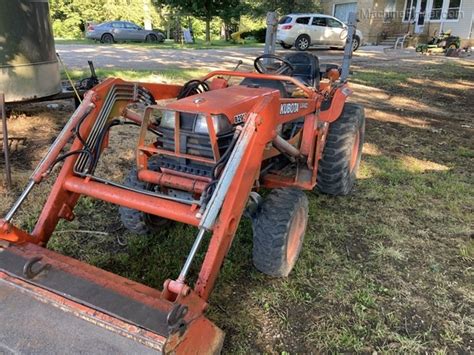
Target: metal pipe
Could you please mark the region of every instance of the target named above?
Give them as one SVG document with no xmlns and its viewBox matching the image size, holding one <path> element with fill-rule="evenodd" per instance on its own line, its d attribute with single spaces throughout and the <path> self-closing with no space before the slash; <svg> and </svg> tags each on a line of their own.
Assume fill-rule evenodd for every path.
<svg viewBox="0 0 474 355">
<path fill-rule="evenodd" d="M 6 222 L 10 222 L 14 215 L 31 191 L 35 184 L 35 180 L 30 180 L 27 186 L 6 215 L 4 219 Z"/>
<path fill-rule="evenodd" d="M 300 158 L 302 155 L 300 151 L 295 147 L 288 142 L 283 138 L 278 135 L 273 139 L 272 143 L 274 147 L 278 150 L 283 153 L 285 153 L 296 158 Z"/>
<path fill-rule="evenodd" d="M 134 112 L 127 108 L 125 108 L 122 113 L 121 115 L 125 118 L 138 124 L 142 124 L 142 115 L 138 114 L 139 113 Z"/>
<path fill-rule="evenodd" d="M 207 230 L 211 230 L 220 211 L 225 198 L 239 166 L 249 143 L 255 130 L 255 113 L 249 117 L 249 118 L 241 132 L 239 138 L 225 167 L 210 201 L 207 206 L 199 225 L 199 232 L 196 238 L 189 254 L 177 280 L 177 281 L 183 284 L 193 260 Z"/>
<path fill-rule="evenodd" d="M 205 234 L 206 230 L 205 228 L 201 228 L 188 255 L 188 256 L 178 277 L 177 281 L 183 284 L 185 280 L 188 273 L 193 260 L 197 252 Z"/>
<path fill-rule="evenodd" d="M 135 191 L 131 189 L 121 188 L 103 183 L 92 181 L 86 181 L 85 179 L 77 177 L 69 177 L 64 182 L 63 187 L 67 190 L 82 195 L 88 196 L 118 205 L 141 211 L 150 214 L 173 220 L 190 225 L 198 226 L 199 221 L 195 216 L 195 212 L 190 206 L 180 202 L 176 202 L 165 197 L 151 196 L 143 192 Z"/>
<path fill-rule="evenodd" d="M 350 12 L 348 18 L 348 33 L 345 47 L 344 51 L 344 55 L 342 64 L 340 81 L 343 83 L 347 81 L 349 73 L 349 70 L 352 58 L 353 48 L 353 39 L 356 29 L 356 12 Z"/>
<path fill-rule="evenodd" d="M 43 175 L 47 172 L 51 165 L 58 156 L 71 137 L 73 136 L 73 130 L 82 119 L 90 113 L 96 106 L 91 101 L 92 92 L 88 92 L 84 98 L 83 104 L 81 104 L 73 114 L 53 143 L 49 149 L 47 154 L 36 168 L 31 177 L 35 182 L 39 183 L 43 179 Z"/>
<path fill-rule="evenodd" d="M 74 128 L 84 115 L 88 115 L 95 106 L 90 100 L 93 93 L 86 95 L 85 101 L 87 100 L 88 104 L 86 105 L 81 104 L 73 114 L 49 149 L 48 152 L 35 169 L 31 176 L 27 186 L 6 215 L 4 219 L 6 222 L 10 222 L 13 217 L 33 188 L 35 184 L 41 182 L 44 173 L 47 172 L 51 165 L 64 147 L 72 135 L 73 128 Z"/>
<path fill-rule="evenodd" d="M 9 152 L 8 135 L 7 121 L 5 109 L 5 97 L 4 93 L 0 93 L 0 108 L 2 119 L 3 141 L 3 147 L 5 160 L 5 164 L 6 182 L 7 189 L 10 189 L 12 184 L 11 175 L 10 156 Z"/>
<path fill-rule="evenodd" d="M 221 175 L 214 192 L 210 200 L 202 217 L 199 227 L 207 230 L 211 230 L 220 211 L 226 196 L 229 190 L 242 159 L 252 138 L 255 133 L 255 121 L 257 114 L 253 113 L 249 117 L 239 136 L 238 140 Z"/>
<path fill-rule="evenodd" d="M 157 172 L 155 171 L 142 169 L 138 171 L 138 178 L 143 181 L 157 185 L 173 188 L 190 192 L 201 193 L 204 191 L 208 184 L 207 182 L 176 175 L 169 174 Z"/>
</svg>

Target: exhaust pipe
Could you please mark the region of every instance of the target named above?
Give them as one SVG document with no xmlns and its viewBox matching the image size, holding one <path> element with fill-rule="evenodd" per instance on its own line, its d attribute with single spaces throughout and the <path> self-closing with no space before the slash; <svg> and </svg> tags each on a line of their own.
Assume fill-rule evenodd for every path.
<svg viewBox="0 0 474 355">
<path fill-rule="evenodd" d="M 278 135 L 273 139 L 272 143 L 274 147 L 282 153 L 286 154 L 297 159 L 299 159 L 303 157 L 300 151 L 295 147 L 289 143 L 283 138 L 279 135 Z"/>
</svg>

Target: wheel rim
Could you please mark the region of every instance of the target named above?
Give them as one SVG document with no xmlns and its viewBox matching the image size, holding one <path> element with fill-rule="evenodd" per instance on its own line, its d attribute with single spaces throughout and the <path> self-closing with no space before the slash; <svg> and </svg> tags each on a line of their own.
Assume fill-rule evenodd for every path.
<svg viewBox="0 0 474 355">
<path fill-rule="evenodd" d="M 350 168 L 350 172 L 354 171 L 355 167 L 356 167 L 359 153 L 360 136 L 360 132 L 358 130 L 357 132 L 354 141 L 352 149 L 350 158 L 350 162 L 349 166 Z"/>
<path fill-rule="evenodd" d="M 448 47 L 452 49 L 454 49 L 458 47 L 454 44 L 452 44 Z"/>
<path fill-rule="evenodd" d="M 302 49 L 306 49 L 308 47 L 309 43 L 307 39 L 305 38 L 301 38 L 299 42 L 299 47 Z"/>
<path fill-rule="evenodd" d="M 104 42 L 107 43 L 111 43 L 112 42 L 110 36 L 105 36 L 104 38 Z"/>
<path fill-rule="evenodd" d="M 291 265 L 293 264 L 297 256 L 299 249 L 301 239 L 305 230 L 306 224 L 305 213 L 304 208 L 300 207 L 297 211 L 291 223 L 290 229 L 288 235 L 286 254 L 288 264 Z"/>
</svg>

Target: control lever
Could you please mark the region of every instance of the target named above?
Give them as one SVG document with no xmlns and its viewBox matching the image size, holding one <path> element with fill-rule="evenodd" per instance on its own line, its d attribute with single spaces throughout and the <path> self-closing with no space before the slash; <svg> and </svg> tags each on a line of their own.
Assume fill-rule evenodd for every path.
<svg viewBox="0 0 474 355">
<path fill-rule="evenodd" d="M 239 60 L 237 64 L 232 71 L 237 71 L 239 67 L 243 64 L 243 61 L 241 60 Z M 232 76 L 228 76 L 226 80 L 229 81 L 231 77 Z"/>
</svg>

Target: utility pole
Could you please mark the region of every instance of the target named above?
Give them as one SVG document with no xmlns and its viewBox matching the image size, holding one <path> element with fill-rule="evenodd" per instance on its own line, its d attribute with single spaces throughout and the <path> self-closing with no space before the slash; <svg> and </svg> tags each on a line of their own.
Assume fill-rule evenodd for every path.
<svg viewBox="0 0 474 355">
<path fill-rule="evenodd" d="M 267 26 L 266 35 L 265 41 L 264 54 L 275 54 L 276 40 L 276 36 L 278 21 L 277 13 L 275 12 L 269 12 L 267 13 L 266 22 Z"/>
</svg>

